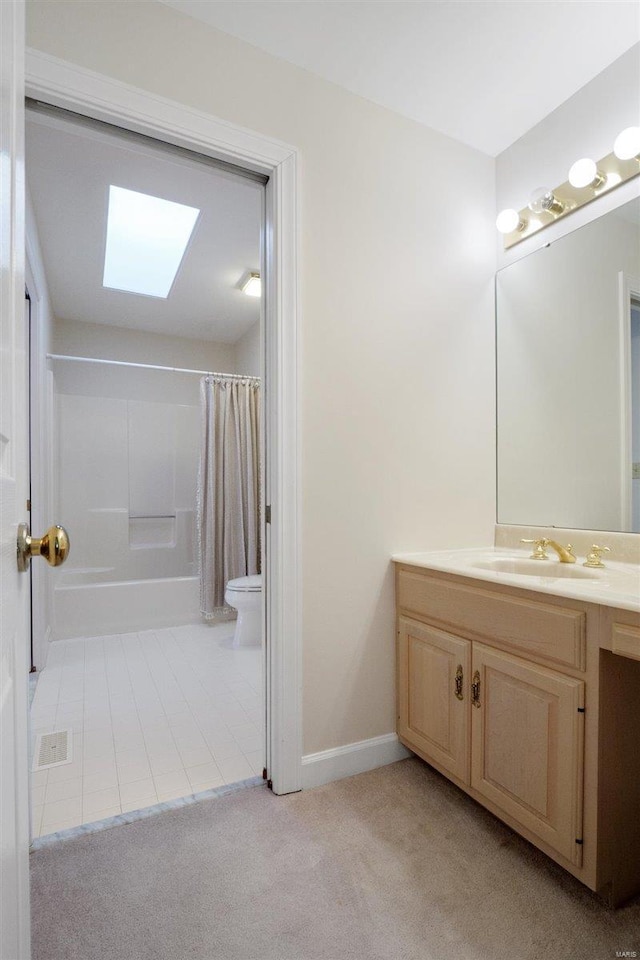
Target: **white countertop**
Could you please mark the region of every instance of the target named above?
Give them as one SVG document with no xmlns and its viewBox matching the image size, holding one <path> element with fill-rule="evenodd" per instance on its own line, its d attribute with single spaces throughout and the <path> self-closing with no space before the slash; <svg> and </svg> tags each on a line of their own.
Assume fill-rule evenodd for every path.
<svg viewBox="0 0 640 960">
<path fill-rule="evenodd" d="M 640 612 L 640 569 L 638 565 L 605 560 L 605 568 L 589 568 L 590 579 L 575 579 L 561 575 L 557 577 L 516 574 L 478 568 L 476 564 L 494 561 L 501 558 L 509 559 L 514 558 L 527 559 L 531 551 L 525 550 L 486 547 L 415 553 L 398 553 L 391 556 L 394 562 L 456 574 L 462 576 L 557 596 L 571 598 L 632 611 Z M 547 571 L 567 565 L 551 558 L 547 561 L 539 561 Z M 582 562 L 579 557 L 577 564 L 581 566 Z"/>
</svg>

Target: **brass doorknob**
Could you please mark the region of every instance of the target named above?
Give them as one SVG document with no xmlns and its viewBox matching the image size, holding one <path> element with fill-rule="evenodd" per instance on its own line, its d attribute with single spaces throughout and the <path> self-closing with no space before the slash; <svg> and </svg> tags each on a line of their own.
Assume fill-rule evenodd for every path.
<svg viewBox="0 0 640 960">
<path fill-rule="evenodd" d="M 70 547 L 69 537 L 65 529 L 59 525 L 52 526 L 42 538 L 33 538 L 30 534 L 29 525 L 23 522 L 18 525 L 17 546 L 17 565 L 20 572 L 27 572 L 32 557 L 43 556 L 51 566 L 61 565 L 67 558 Z"/>
</svg>

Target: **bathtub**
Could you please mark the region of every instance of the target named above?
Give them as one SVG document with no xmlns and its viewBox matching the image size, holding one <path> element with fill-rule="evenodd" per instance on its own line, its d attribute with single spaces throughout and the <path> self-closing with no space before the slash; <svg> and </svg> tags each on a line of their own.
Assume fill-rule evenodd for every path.
<svg viewBox="0 0 640 960">
<path fill-rule="evenodd" d="M 53 591 L 53 640 L 108 635 L 199 622 L 199 578 L 194 576 L 105 582 L 105 568 L 78 568 L 62 572 Z"/>
</svg>

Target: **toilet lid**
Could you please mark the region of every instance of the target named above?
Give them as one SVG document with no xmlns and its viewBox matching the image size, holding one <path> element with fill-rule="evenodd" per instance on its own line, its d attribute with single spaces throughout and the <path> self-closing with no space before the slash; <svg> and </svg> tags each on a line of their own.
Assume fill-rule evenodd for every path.
<svg viewBox="0 0 640 960">
<path fill-rule="evenodd" d="M 251 575 L 230 580 L 227 584 L 227 589 L 239 592 L 259 592 L 262 587 L 262 575 Z"/>
</svg>

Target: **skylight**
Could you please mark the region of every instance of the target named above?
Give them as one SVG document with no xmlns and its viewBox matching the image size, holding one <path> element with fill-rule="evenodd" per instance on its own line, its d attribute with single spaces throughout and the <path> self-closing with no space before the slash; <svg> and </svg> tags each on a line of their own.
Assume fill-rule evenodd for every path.
<svg viewBox="0 0 640 960">
<path fill-rule="evenodd" d="M 167 299 L 200 211 L 195 208 L 112 185 L 109 190 L 107 233 L 103 287 Z"/>
</svg>

